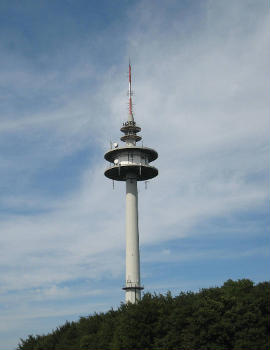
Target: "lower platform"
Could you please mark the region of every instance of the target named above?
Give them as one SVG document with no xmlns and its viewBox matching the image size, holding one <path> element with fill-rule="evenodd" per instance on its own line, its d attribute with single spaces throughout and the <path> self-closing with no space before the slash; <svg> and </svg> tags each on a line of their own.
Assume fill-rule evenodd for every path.
<svg viewBox="0 0 270 350">
<path fill-rule="evenodd" d="M 157 176 L 158 174 L 158 169 L 154 167 L 146 165 L 118 165 L 110 167 L 109 168 L 105 170 L 104 175 L 109 178 L 113 180 L 120 181 L 126 181 L 127 177 L 127 174 L 131 174 L 132 173 L 137 180 L 138 181 L 143 181 L 151 179 Z"/>
</svg>

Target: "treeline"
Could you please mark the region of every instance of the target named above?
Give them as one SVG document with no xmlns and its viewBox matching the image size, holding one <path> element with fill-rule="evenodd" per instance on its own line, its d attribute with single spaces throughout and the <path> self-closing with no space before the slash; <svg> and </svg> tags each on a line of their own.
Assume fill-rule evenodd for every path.
<svg viewBox="0 0 270 350">
<path fill-rule="evenodd" d="M 151 349 L 174 350 L 270 350 L 269 333 L 269 302 L 270 282 L 264 282 L 256 285 L 248 279 L 243 279 L 236 281 L 229 280 L 221 287 L 202 289 L 199 293 L 188 292 L 172 297 L 169 291 L 166 296 L 146 294 L 138 304 L 121 305 L 117 310 L 112 310 L 87 317 L 81 317 L 78 322 L 68 322 L 47 335 L 28 336 L 27 340 L 22 340 L 16 350 L 67 350 L 92 349 L 99 350 L 103 349 L 110 350 L 128 349 L 145 350 Z"/>
</svg>

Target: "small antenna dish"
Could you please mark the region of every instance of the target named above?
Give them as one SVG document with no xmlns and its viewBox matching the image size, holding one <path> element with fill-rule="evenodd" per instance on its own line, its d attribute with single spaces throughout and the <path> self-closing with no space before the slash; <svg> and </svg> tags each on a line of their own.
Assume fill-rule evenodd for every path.
<svg viewBox="0 0 270 350">
<path fill-rule="evenodd" d="M 115 158 L 114 163 L 116 166 L 119 162 L 119 160 L 117 159 L 116 160 Z"/>
<path fill-rule="evenodd" d="M 118 148 L 118 143 L 114 142 L 113 144 L 114 148 Z"/>
</svg>

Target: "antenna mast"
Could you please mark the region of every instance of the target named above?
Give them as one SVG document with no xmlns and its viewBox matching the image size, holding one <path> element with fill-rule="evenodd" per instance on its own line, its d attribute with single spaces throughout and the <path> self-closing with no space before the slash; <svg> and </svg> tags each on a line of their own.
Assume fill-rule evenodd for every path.
<svg viewBox="0 0 270 350">
<path fill-rule="evenodd" d="M 129 102 L 129 118 L 127 118 L 131 121 L 134 121 L 133 115 L 132 104 L 132 98 L 131 81 L 131 64 L 129 59 L 129 88 L 128 92 Z"/>
</svg>

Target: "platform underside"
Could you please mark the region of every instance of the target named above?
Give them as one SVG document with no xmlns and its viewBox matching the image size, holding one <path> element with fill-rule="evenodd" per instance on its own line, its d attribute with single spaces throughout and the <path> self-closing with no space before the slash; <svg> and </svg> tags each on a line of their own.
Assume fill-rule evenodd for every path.
<svg viewBox="0 0 270 350">
<path fill-rule="evenodd" d="M 158 169 L 154 167 L 150 166 L 140 165 L 142 166 L 136 165 L 123 165 L 121 166 L 113 166 L 107 169 L 104 173 L 105 176 L 113 180 L 120 181 L 126 181 L 126 179 L 131 177 L 130 175 L 135 178 L 139 181 L 143 181 L 151 179 L 157 176 L 158 174 Z"/>
</svg>

